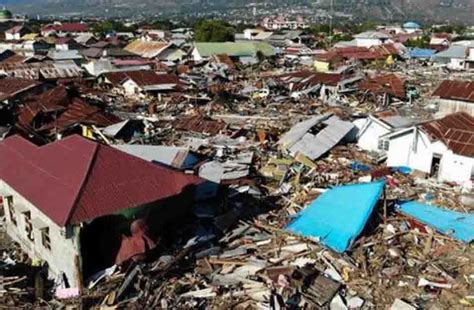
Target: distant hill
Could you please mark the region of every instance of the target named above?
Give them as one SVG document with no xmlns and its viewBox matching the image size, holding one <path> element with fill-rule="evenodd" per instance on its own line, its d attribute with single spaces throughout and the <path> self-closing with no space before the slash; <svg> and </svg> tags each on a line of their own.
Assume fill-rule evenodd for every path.
<svg viewBox="0 0 474 310">
<path fill-rule="evenodd" d="M 88 14 L 108 12 L 112 15 L 116 12 L 126 14 L 134 13 L 179 12 L 183 7 L 194 12 L 200 9 L 206 11 L 210 7 L 224 9 L 230 6 L 240 6 L 244 7 L 250 3 L 269 3 L 274 5 L 280 3 L 292 4 L 297 3 L 306 3 L 310 6 L 328 8 L 331 0 L 200 0 L 72 0 L 0 0 L 0 6 L 7 6 L 16 12 L 21 13 L 59 14 L 63 13 Z M 474 0 L 333 0 L 337 11 L 343 11 L 365 19 L 377 18 L 383 20 L 399 20 L 414 19 L 422 21 L 427 20 L 441 22 L 447 21 L 472 23 L 474 14 Z"/>
</svg>

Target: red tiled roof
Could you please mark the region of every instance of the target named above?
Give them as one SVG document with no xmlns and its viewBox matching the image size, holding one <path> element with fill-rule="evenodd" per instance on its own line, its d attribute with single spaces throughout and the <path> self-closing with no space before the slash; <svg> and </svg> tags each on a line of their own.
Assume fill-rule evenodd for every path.
<svg viewBox="0 0 474 310">
<path fill-rule="evenodd" d="M 18 78 L 5 77 L 0 79 L 0 101 L 6 100 L 11 98 L 21 93 L 30 89 L 38 86 L 42 84 L 40 82 L 28 79 Z"/>
<path fill-rule="evenodd" d="M 451 80 L 445 80 L 440 84 L 438 88 L 434 91 L 433 96 L 439 97 L 443 99 L 458 100 L 470 102 L 474 102 L 474 82 L 467 81 Z"/>
<path fill-rule="evenodd" d="M 396 98 L 405 99 L 406 97 L 405 83 L 398 75 L 394 74 L 389 74 L 385 75 L 377 76 L 376 77 L 363 80 L 358 84 L 361 89 L 367 90 L 375 94 L 389 94 Z"/>
<path fill-rule="evenodd" d="M 163 200 L 179 194 L 187 187 L 201 183 L 202 179 L 153 164 L 105 145 L 99 144 L 76 135 L 41 147 L 36 146 L 17 135 L 0 142 L 0 178 L 61 227 L 71 224 L 76 224 L 128 209 Z"/>
<path fill-rule="evenodd" d="M 448 148 L 456 154 L 474 158 L 474 118 L 468 114 L 463 112 L 459 112 L 447 116 L 441 119 L 422 124 L 421 126 L 427 133 L 431 139 L 439 140 L 446 144 Z"/>
</svg>

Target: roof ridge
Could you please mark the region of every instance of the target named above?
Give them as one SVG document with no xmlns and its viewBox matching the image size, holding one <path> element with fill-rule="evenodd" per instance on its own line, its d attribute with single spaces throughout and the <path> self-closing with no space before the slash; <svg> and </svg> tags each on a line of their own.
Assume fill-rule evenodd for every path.
<svg viewBox="0 0 474 310">
<path fill-rule="evenodd" d="M 94 143 L 94 148 L 93 152 L 92 157 L 89 163 L 84 176 L 81 182 L 76 194 L 75 194 L 72 206 L 69 210 L 69 212 L 64 223 L 64 226 L 68 225 L 67 224 L 70 220 L 74 212 L 77 207 L 77 204 L 82 193 L 85 185 L 87 182 L 89 178 L 91 170 L 96 160 L 98 151 L 100 146 L 100 144 L 86 139 L 88 141 Z"/>
</svg>

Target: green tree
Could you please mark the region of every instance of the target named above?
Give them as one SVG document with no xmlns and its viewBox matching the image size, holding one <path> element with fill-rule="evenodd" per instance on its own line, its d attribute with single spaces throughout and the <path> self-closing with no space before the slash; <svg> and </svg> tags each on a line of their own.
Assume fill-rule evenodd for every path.
<svg viewBox="0 0 474 310">
<path fill-rule="evenodd" d="M 194 28 L 195 34 L 195 40 L 198 42 L 219 42 L 234 41 L 235 30 L 232 26 L 225 22 L 221 20 L 201 20 L 196 23 Z"/>
<path fill-rule="evenodd" d="M 406 47 L 417 48 L 429 48 L 430 38 L 428 35 L 424 35 L 424 36 L 418 39 L 414 40 L 409 40 L 404 44 Z"/>
</svg>

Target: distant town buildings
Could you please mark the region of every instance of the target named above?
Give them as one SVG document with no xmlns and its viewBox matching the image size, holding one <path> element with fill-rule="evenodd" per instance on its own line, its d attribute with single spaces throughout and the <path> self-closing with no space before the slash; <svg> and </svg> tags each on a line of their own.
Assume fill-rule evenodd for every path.
<svg viewBox="0 0 474 310">
<path fill-rule="evenodd" d="M 300 16 L 298 16 L 293 19 L 289 17 L 285 16 L 279 16 L 275 18 L 269 17 L 264 18 L 261 24 L 261 26 L 267 29 L 272 30 L 293 29 L 291 30 L 300 29 L 305 29 L 309 27 L 309 24 Z"/>
</svg>

